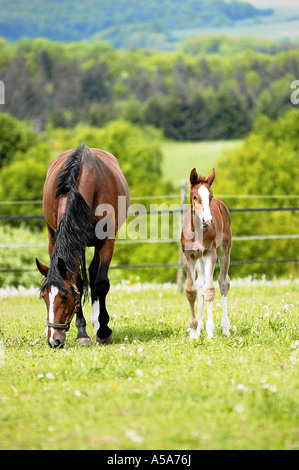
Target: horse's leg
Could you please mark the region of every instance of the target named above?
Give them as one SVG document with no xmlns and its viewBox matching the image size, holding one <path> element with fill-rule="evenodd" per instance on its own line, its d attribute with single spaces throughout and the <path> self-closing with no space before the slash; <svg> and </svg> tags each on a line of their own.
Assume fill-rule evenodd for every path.
<svg viewBox="0 0 299 470">
<path fill-rule="evenodd" d="M 198 276 L 195 283 L 197 288 L 198 298 L 198 309 L 197 318 L 198 324 L 197 329 L 198 335 L 200 335 L 204 328 L 203 320 L 204 302 L 204 290 L 205 278 L 204 265 L 202 260 L 201 259 L 197 261 L 196 265 L 196 269 Z"/>
<path fill-rule="evenodd" d="M 47 222 L 48 236 L 48 248 L 50 259 L 52 254 L 52 253 L 55 243 L 55 231 L 50 227 L 48 223 Z"/>
<path fill-rule="evenodd" d="M 203 258 L 204 267 L 205 273 L 205 277 L 204 296 L 207 306 L 208 317 L 206 325 L 207 337 L 209 338 L 213 337 L 214 328 L 213 315 L 213 303 L 215 295 L 215 290 L 213 280 L 214 269 L 217 257 L 215 248 L 213 251 Z"/>
<path fill-rule="evenodd" d="M 76 326 L 78 330 L 76 341 L 79 345 L 91 345 L 91 341 L 86 331 L 86 321 L 84 317 L 82 306 L 82 302 L 83 288 L 83 282 L 80 275 L 78 275 L 77 280 L 77 285 L 79 289 L 80 293 L 80 306 L 78 311 L 76 314 Z"/>
<path fill-rule="evenodd" d="M 101 250 L 100 255 L 100 261 L 99 268 L 95 282 L 95 290 L 99 300 L 99 328 L 96 335 L 96 343 L 106 343 L 108 344 L 112 342 L 112 330 L 108 326 L 109 320 L 109 316 L 106 307 L 106 297 L 109 291 L 110 287 L 110 283 L 108 277 L 108 270 L 113 253 L 115 240 L 113 239 L 107 239 L 104 245 Z"/>
<path fill-rule="evenodd" d="M 186 272 L 187 277 L 186 294 L 190 307 L 190 329 L 191 327 L 190 335 L 190 339 L 198 339 L 199 335 L 197 329 L 198 324 L 197 320 L 195 316 L 195 303 L 197 295 L 197 290 L 194 283 L 195 277 L 195 265 L 196 261 L 191 260 L 189 256 L 188 257 L 184 251 L 183 258 L 183 262 Z"/>
<path fill-rule="evenodd" d="M 220 273 L 218 279 L 219 286 L 222 298 L 222 317 L 221 326 L 224 334 L 228 336 L 230 335 L 229 328 L 230 328 L 230 324 L 227 311 L 227 297 L 230 287 L 230 280 L 228 275 L 228 271 L 230 262 L 230 246 L 221 244 L 217 249 L 217 253 L 219 261 L 220 267 Z"/>
<path fill-rule="evenodd" d="M 97 276 L 99 265 L 99 259 L 100 261 L 99 253 L 99 249 L 95 248 L 94 256 L 89 268 L 90 287 L 91 291 L 92 312 L 91 317 L 91 323 L 94 329 L 94 334 L 96 335 L 100 325 L 99 326 L 100 305 L 98 296 L 96 292 L 95 285 L 95 281 Z"/>
</svg>

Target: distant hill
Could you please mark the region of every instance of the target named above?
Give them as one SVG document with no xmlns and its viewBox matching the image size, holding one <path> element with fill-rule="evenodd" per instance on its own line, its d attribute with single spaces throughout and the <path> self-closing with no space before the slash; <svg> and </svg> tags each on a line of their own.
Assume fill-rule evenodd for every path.
<svg viewBox="0 0 299 470">
<path fill-rule="evenodd" d="M 54 40 L 66 42 L 85 40 L 96 40 L 107 41 L 117 48 L 142 47 L 164 47 L 175 40 L 177 31 L 190 30 L 208 26 L 215 27 L 232 25 L 240 20 L 245 20 L 273 14 L 273 9 L 259 9 L 248 3 L 235 1 L 229 2 L 222 0 L 150 0 L 143 2 L 139 0 L 85 0 L 81 2 L 70 0 L 1 0 L 0 21 L 0 35 L 10 41 L 15 41 L 23 37 L 33 38 L 42 36 Z"/>
</svg>

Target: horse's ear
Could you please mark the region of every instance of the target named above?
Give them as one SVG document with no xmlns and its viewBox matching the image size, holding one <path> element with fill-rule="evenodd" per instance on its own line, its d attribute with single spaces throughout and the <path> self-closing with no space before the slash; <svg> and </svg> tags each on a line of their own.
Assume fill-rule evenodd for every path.
<svg viewBox="0 0 299 470">
<path fill-rule="evenodd" d="M 38 259 L 36 257 L 36 264 L 38 269 L 43 276 L 47 277 L 48 273 L 48 270 L 49 268 L 41 263 L 40 263 Z"/>
<path fill-rule="evenodd" d="M 64 280 L 65 279 L 67 278 L 67 271 L 65 263 L 63 259 L 62 258 L 58 258 L 57 265 L 58 270 Z"/>
<path fill-rule="evenodd" d="M 193 168 L 190 174 L 190 182 L 191 186 L 195 186 L 198 182 L 198 176 L 197 172 L 195 168 Z"/>
<path fill-rule="evenodd" d="M 212 171 L 210 174 L 206 180 L 206 181 L 209 185 L 210 186 L 211 186 L 216 176 L 215 169 L 214 167 Z"/>
</svg>

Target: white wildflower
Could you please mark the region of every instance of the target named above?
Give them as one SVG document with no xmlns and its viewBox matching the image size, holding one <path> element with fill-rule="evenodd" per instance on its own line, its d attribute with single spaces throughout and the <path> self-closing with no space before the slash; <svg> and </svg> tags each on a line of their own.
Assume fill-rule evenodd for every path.
<svg viewBox="0 0 299 470">
<path fill-rule="evenodd" d="M 235 411 L 238 413 L 240 413 L 244 412 L 244 408 L 243 405 L 238 405 L 235 407 Z"/>
<path fill-rule="evenodd" d="M 142 437 L 137 434 L 135 430 L 129 429 L 125 431 L 128 438 L 132 440 L 134 442 L 141 443 L 145 440 Z"/>
<path fill-rule="evenodd" d="M 243 391 L 247 391 L 248 389 L 247 387 L 242 384 L 238 384 L 236 388 L 237 388 L 237 390 Z"/>
</svg>

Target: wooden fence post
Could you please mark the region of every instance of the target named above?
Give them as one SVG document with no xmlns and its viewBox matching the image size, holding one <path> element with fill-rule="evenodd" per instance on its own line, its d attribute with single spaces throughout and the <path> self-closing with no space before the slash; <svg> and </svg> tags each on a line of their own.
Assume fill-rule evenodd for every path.
<svg viewBox="0 0 299 470">
<path fill-rule="evenodd" d="M 182 230 L 184 218 L 184 213 L 183 209 L 186 202 L 187 188 L 187 182 L 186 180 L 182 180 L 181 189 L 181 208 L 182 212 L 181 213 L 181 230 Z M 184 276 L 184 268 L 181 266 L 179 266 L 177 272 L 177 285 L 179 292 L 183 292 Z M 179 264 L 182 265 L 183 261 L 183 255 L 181 247 L 181 245 L 179 242 Z M 180 233 L 179 236 L 180 238 Z"/>
</svg>

